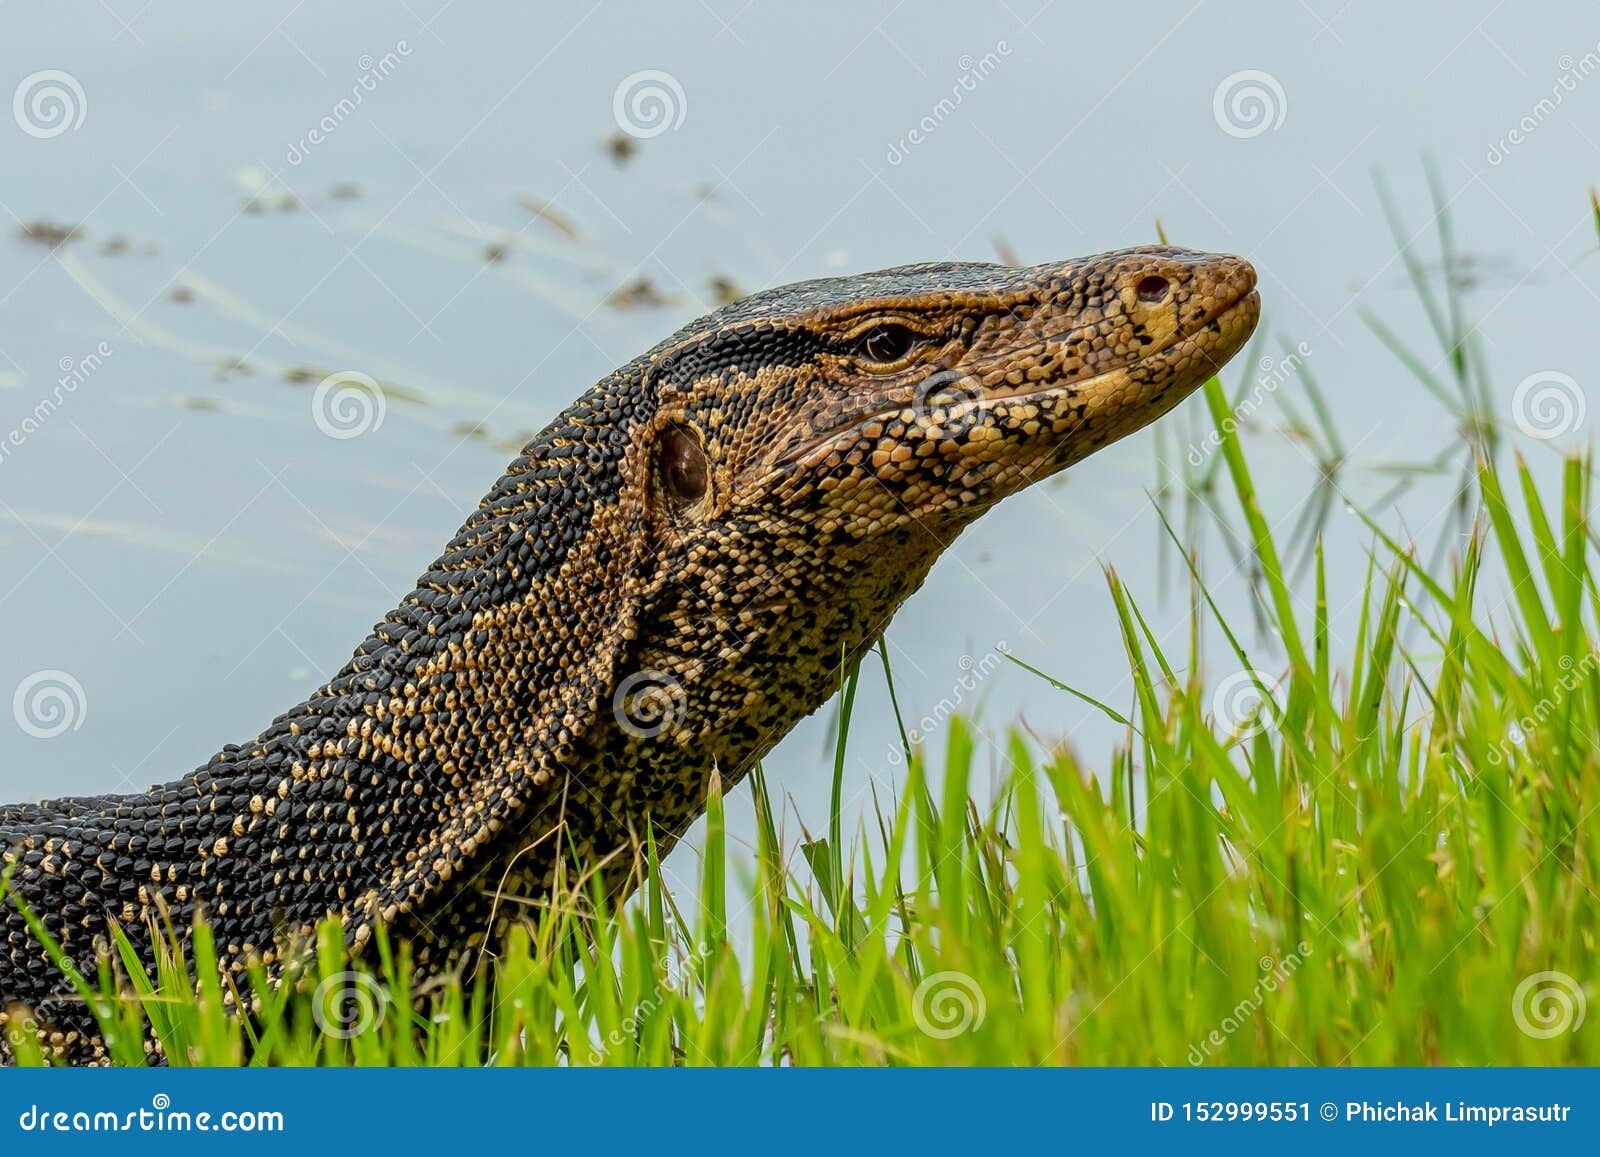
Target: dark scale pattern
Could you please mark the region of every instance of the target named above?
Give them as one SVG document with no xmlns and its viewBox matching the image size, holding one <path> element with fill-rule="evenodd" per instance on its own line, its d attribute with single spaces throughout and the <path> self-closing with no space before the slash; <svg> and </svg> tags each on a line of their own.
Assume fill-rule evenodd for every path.
<svg viewBox="0 0 1600 1157">
<path fill-rule="evenodd" d="M 340 915 L 357 950 L 380 922 L 411 943 L 424 969 L 453 968 L 492 948 L 526 901 L 547 896 L 569 847 L 588 863 L 631 850 L 648 823 L 667 846 L 700 812 L 712 770 L 732 782 L 835 688 L 840 656 L 859 657 L 957 534 L 993 503 L 1153 420 L 1184 397 L 1243 345 L 1259 315 L 1253 269 L 1238 259 L 1151 247 L 1033 268 L 936 263 L 761 292 L 692 324 L 588 391 L 527 446 L 416 585 L 327 684 L 246 743 L 226 746 L 194 774 L 141 795 L 76 798 L 0 808 L 0 844 L 14 896 L 38 915 L 79 967 L 92 974 L 113 920 L 150 956 L 150 922 L 165 911 L 179 930 L 204 912 L 230 972 L 259 957 L 275 977 L 320 918 Z M 101 1060 L 100 1042 L 14 905 L 0 912 L 0 1015 L 76 1062 Z"/>
</svg>

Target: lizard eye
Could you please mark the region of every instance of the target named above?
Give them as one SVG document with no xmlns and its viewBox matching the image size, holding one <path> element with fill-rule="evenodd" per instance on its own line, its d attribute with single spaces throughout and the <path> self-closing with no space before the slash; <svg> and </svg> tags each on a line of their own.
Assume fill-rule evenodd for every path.
<svg viewBox="0 0 1600 1157">
<path fill-rule="evenodd" d="M 878 366 L 889 366 L 902 361 L 911 351 L 917 342 L 917 335 L 906 326 L 891 323 L 874 326 L 855 339 L 854 348 L 856 354 L 866 362 Z"/>
<path fill-rule="evenodd" d="M 709 464 L 704 450 L 692 434 L 680 427 L 670 426 L 663 432 L 658 452 L 658 466 L 663 487 L 669 498 L 678 505 L 687 506 L 701 499 L 707 491 L 709 482 Z"/>
</svg>

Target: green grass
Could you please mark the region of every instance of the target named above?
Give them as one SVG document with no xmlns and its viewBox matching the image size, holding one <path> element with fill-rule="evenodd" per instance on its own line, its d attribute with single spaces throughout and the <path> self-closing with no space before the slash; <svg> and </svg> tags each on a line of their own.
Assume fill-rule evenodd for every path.
<svg viewBox="0 0 1600 1157">
<path fill-rule="evenodd" d="M 1373 521 L 1365 585 L 1330 598 L 1320 538 L 1301 529 L 1313 598 L 1302 601 L 1265 517 L 1220 382 L 1204 391 L 1221 443 L 1207 473 L 1228 490 L 1235 549 L 1247 555 L 1271 650 L 1255 656 L 1214 604 L 1202 570 L 1168 523 L 1188 592 L 1190 630 L 1178 655 L 1159 644 L 1128 584 L 1107 573 L 1133 689 L 1129 715 L 1058 684 L 1119 722 L 1125 741 L 1093 764 L 1015 733 L 986 749 L 963 718 L 949 720 L 938 751 L 909 751 L 901 790 L 854 833 L 840 817 L 845 740 L 859 672 L 846 673 L 828 835 L 789 853 L 759 770 L 752 778 L 757 830 L 753 857 L 727 839 L 720 795 L 710 796 L 698 895 L 672 895 L 651 847 L 635 899 L 615 912 L 594 872 L 530 913 L 501 955 L 460 984 L 413 977 L 402 945 L 352 964 L 331 926 L 295 981 L 264 993 L 252 1018 L 231 1017 L 208 935 L 199 928 L 188 961 L 170 951 L 152 978 L 127 959 L 80 980 L 118 1059 L 137 1064 L 146 1020 L 175 1064 L 1600 1064 L 1600 964 L 1600 594 L 1588 458 L 1568 458 L 1545 491 L 1522 460 L 1499 463 L 1473 356 L 1454 361 L 1474 494 L 1455 555 L 1427 564 Z M 1453 298 L 1428 310 L 1448 356 L 1467 333 Z M 1342 648 L 1329 630 L 1330 610 L 1356 596 L 1359 626 Z M 976 769 L 1005 769 L 994 804 L 980 808 L 968 793 Z M 1202 656 L 1205 637 L 1224 639 L 1222 655 Z M 18 1036 L 22 1061 L 48 1060 Z"/>
</svg>

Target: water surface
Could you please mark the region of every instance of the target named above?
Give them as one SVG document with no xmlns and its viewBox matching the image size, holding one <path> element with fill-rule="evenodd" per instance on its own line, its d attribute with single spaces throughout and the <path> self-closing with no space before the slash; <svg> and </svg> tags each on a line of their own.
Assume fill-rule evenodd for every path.
<svg viewBox="0 0 1600 1157">
<path fill-rule="evenodd" d="M 513 454 L 510 448 L 589 384 L 731 291 L 933 258 L 1041 261 L 1155 240 L 1248 254 L 1260 269 L 1269 341 L 1226 378 L 1264 383 L 1247 435 L 1271 518 L 1287 535 L 1316 491 L 1316 443 L 1284 432 L 1305 406 L 1304 371 L 1322 385 L 1349 459 L 1339 478 L 1352 497 L 1432 550 L 1456 532 L 1453 471 L 1422 475 L 1394 506 L 1395 466 L 1428 462 L 1460 445 L 1454 422 L 1377 340 L 1363 315 L 1375 316 L 1446 374 L 1373 189 L 1375 172 L 1391 184 L 1410 252 L 1437 278 L 1438 249 L 1422 158 L 1430 157 L 1467 263 L 1460 275 L 1502 415 L 1529 374 L 1566 374 L 1579 401 L 1595 378 L 1594 329 L 1600 274 L 1587 190 L 1600 168 L 1600 17 L 1585 3 L 1541 5 L 1538 18 L 1486 1 L 1433 9 L 1378 3 L 1070 5 L 1064 4 L 568 5 L 486 12 L 469 4 L 134 4 L 4 7 L 0 90 L 52 69 L 67 74 L 70 126 L 0 120 L 0 412 L 3 641 L 0 692 L 63 671 L 83 690 L 65 730 L 0 727 L 0 798 L 136 789 L 182 773 L 308 693 L 412 582 Z M 1187 614 L 1151 498 L 1165 478 L 1149 431 L 1002 506 L 962 538 L 888 632 L 902 708 L 937 744 L 949 710 L 979 708 L 990 733 L 1017 722 L 1102 763 L 1120 729 L 996 655 L 999 646 L 1122 710 L 1131 695 L 1102 568 L 1115 566 L 1181 661 Z M 812 831 L 825 824 L 831 736 L 829 709 L 798 727 L 769 760 L 772 780 Z M 896 780 L 895 729 L 876 669 L 864 676 L 846 784 L 853 812 Z M 314 386 L 331 370 L 364 373 L 387 387 L 383 421 L 354 438 L 330 437 L 314 418 Z M 1326 526 L 1337 650 L 1348 647 L 1367 550 L 1363 528 L 1336 502 Z M 670 126 L 614 157 L 618 85 L 641 71 L 667 73 Z M 1207 577 L 1225 608 L 1249 616 L 1249 579 L 1215 535 L 1203 535 Z M 1163 423 L 1168 458 L 1207 457 L 1197 399 Z M 1587 435 L 1587 419 L 1524 446 L 1541 468 Z M 56 249 L 18 234 L 38 221 L 82 230 Z M 1248 640 L 1262 669 L 1282 667 L 1271 637 Z M 1214 679 L 1237 666 L 1213 649 Z"/>
</svg>

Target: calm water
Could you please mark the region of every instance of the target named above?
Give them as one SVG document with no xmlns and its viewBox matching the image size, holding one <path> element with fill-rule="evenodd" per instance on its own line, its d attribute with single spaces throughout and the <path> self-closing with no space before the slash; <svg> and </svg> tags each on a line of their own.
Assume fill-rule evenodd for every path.
<svg viewBox="0 0 1600 1157">
<path fill-rule="evenodd" d="M 40 672 L 67 672 L 82 690 L 69 722 L 0 727 L 0 798 L 130 789 L 180 774 L 306 694 L 404 591 L 511 456 L 509 445 L 614 366 L 713 304 L 718 278 L 741 288 L 935 258 L 1045 260 L 1154 240 L 1157 218 L 1175 242 L 1248 254 L 1260 269 L 1271 344 L 1305 342 L 1304 365 L 1279 372 L 1240 359 L 1226 381 L 1263 374 L 1277 389 L 1252 417 L 1250 447 L 1271 515 L 1288 533 L 1318 477 L 1308 445 L 1283 433 L 1309 370 L 1325 392 L 1350 460 L 1340 479 L 1359 503 L 1382 501 L 1398 464 L 1427 462 L 1455 444 L 1452 422 L 1372 335 L 1369 312 L 1439 363 L 1374 193 L 1373 173 L 1387 177 L 1419 261 L 1438 272 L 1422 158 L 1432 157 L 1472 276 L 1467 295 L 1502 412 L 1529 374 L 1567 374 L 1569 402 L 1595 381 L 1600 262 L 1586 194 L 1600 172 L 1600 16 L 1586 3 L 1540 5 L 1539 18 L 1484 0 L 1425 15 L 1396 3 L 1200 4 L 704 5 L 576 4 L 488 17 L 469 4 L 250 5 L 4 6 L 0 97 L 32 78 L 18 116 L 0 122 L 0 519 L 3 694 Z M 956 546 L 890 629 L 901 701 L 910 720 L 979 705 L 992 732 L 1016 721 L 1100 759 L 1118 734 L 1081 704 L 994 657 L 997 644 L 1116 707 L 1131 695 L 1101 567 L 1114 565 L 1181 656 L 1184 617 L 1149 495 L 1162 481 L 1148 431 L 995 511 Z M 771 777 L 814 831 L 825 821 L 829 711 L 798 727 L 771 758 Z M 392 386 L 381 423 L 353 438 L 329 437 L 314 419 L 314 384 L 333 370 L 356 370 Z M 876 670 L 864 678 L 850 766 L 852 806 L 894 782 L 892 724 Z M 621 164 L 608 153 L 618 84 L 644 70 L 664 71 L 670 123 Z M 1431 546 L 1452 531 L 1450 474 L 1426 477 L 1379 517 Z M 1337 629 L 1351 632 L 1366 539 L 1337 503 L 1328 530 Z M 1206 570 L 1225 606 L 1245 614 L 1249 587 L 1219 542 L 1209 541 Z M 1197 401 L 1168 420 L 1168 455 L 1182 459 L 1200 428 Z M 55 252 L 16 234 L 38 220 L 83 229 Z M 641 278 L 661 300 L 620 309 L 607 298 Z M 26 101 L 41 87 L 66 94 L 66 125 Z M 1270 639 L 1255 639 L 1260 667 L 1280 665 Z M 1537 462 L 1551 461 L 1550 443 L 1526 441 Z M 1552 444 L 1581 443 L 1585 421 Z"/>
</svg>

